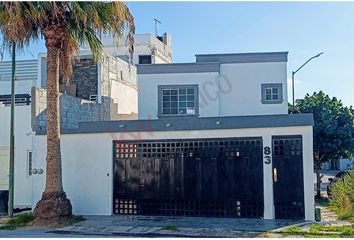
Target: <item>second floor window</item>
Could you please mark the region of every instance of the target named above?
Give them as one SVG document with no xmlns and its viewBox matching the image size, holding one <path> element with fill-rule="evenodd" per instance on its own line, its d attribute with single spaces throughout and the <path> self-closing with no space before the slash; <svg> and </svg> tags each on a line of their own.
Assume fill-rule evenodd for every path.
<svg viewBox="0 0 354 240">
<path fill-rule="evenodd" d="M 279 89 L 276 87 L 268 87 L 270 88 L 265 88 L 265 100 L 269 101 L 270 100 L 279 100 Z"/>
<path fill-rule="evenodd" d="M 282 103 L 283 99 L 282 94 L 282 84 L 278 84 L 262 84 L 262 103 L 266 104 L 267 103 Z"/>
<path fill-rule="evenodd" d="M 159 115 L 167 116 L 170 115 L 194 115 L 198 114 L 197 111 L 198 107 L 197 105 L 198 91 L 196 85 L 191 85 L 187 86 L 159 86 L 159 95 L 160 99 L 159 104 Z"/>
</svg>

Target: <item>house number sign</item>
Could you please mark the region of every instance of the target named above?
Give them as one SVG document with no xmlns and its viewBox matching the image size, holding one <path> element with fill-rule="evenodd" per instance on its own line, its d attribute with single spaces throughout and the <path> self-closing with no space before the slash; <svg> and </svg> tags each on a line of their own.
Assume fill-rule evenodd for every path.
<svg viewBox="0 0 354 240">
<path fill-rule="evenodd" d="M 271 152 L 270 147 L 266 146 L 265 148 L 264 146 L 264 152 L 265 158 L 264 156 L 265 162 L 265 164 L 270 164 L 271 162 Z"/>
</svg>

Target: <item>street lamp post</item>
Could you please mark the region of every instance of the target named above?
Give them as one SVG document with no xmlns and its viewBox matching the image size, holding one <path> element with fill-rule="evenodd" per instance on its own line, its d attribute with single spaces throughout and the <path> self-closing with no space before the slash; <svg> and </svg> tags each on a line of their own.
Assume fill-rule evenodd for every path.
<svg viewBox="0 0 354 240">
<path fill-rule="evenodd" d="M 13 216 L 14 196 L 14 147 L 15 141 L 14 128 L 15 122 L 14 124 L 15 110 L 15 65 L 16 67 L 15 56 L 16 45 L 13 41 L 12 44 L 12 53 L 11 51 L 12 59 L 12 63 L 11 84 L 11 107 L 10 128 L 10 151 L 9 172 L 9 188 L 8 209 L 8 216 L 11 217 Z"/>
<path fill-rule="evenodd" d="M 294 77 L 297 72 L 313 59 L 316 58 L 317 58 L 325 52 L 322 52 L 314 56 L 309 59 L 296 70 L 294 71 L 292 71 L 292 104 L 294 107 L 295 103 L 295 98 L 294 93 L 295 95 L 294 86 L 294 79 L 295 81 Z"/>
</svg>

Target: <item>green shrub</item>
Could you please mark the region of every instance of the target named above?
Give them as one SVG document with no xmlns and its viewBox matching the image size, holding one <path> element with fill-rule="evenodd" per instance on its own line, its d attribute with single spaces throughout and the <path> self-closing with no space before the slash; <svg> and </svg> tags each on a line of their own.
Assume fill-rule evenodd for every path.
<svg viewBox="0 0 354 240">
<path fill-rule="evenodd" d="M 332 210 L 336 212 L 340 219 L 349 219 L 353 217 L 354 215 L 354 170 L 350 170 L 347 174 L 345 174 L 343 178 L 336 181 L 332 184 L 331 191 L 331 197 L 329 203 L 331 211 Z"/>
</svg>

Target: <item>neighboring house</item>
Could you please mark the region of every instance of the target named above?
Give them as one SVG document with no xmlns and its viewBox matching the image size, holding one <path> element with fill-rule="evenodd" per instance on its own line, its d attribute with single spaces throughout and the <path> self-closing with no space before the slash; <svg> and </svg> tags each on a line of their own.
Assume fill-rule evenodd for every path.
<svg viewBox="0 0 354 240">
<path fill-rule="evenodd" d="M 350 159 L 348 159 L 344 158 L 331 161 L 327 162 L 321 164 L 321 168 L 324 170 L 334 170 L 345 171 L 349 169 L 354 169 L 354 157 Z"/>
<path fill-rule="evenodd" d="M 122 121 L 105 121 L 79 122 L 77 128 L 63 129 L 61 145 L 64 188 L 73 206 L 74 214 L 97 215 L 125 214 L 243 217 L 252 217 L 270 219 L 299 219 L 314 220 L 313 169 L 313 114 L 287 114 L 287 52 L 220 54 L 198 54 L 195 63 L 142 64 L 137 66 L 138 80 L 138 120 Z M 46 130 L 38 130 L 33 140 L 33 168 L 45 170 L 46 142 Z M 33 207 L 40 198 L 45 184 L 45 174 L 33 177 Z"/>
<path fill-rule="evenodd" d="M 75 63 L 73 70 L 73 75 L 69 86 L 65 86 L 61 80 L 60 89 L 62 94 L 60 98 L 61 114 L 61 129 L 69 129 L 78 128 L 79 122 L 125 119 L 136 119 L 138 107 L 138 92 L 136 68 L 127 63 L 128 50 L 126 43 L 121 41 L 119 45 L 119 51 L 114 52 L 115 47 L 109 37 L 104 37 L 103 43 L 107 53 L 102 61 L 94 64 L 90 52 L 86 50 L 81 51 L 80 61 Z M 32 194 L 32 169 L 37 175 L 40 168 L 32 168 L 32 139 L 35 131 L 46 129 L 46 89 L 47 85 L 46 68 L 46 53 L 40 53 L 37 59 L 16 61 L 16 80 L 15 84 L 16 100 L 15 123 L 15 191 L 14 204 L 15 208 L 31 207 L 33 201 Z M 0 62 L 0 177 L 0 191 L 8 191 L 9 132 L 10 126 L 11 61 Z M 155 37 L 150 34 L 136 34 L 135 47 L 136 51 L 134 56 L 137 60 L 142 56 L 151 55 L 152 63 L 171 62 L 171 38 L 166 34 L 162 37 Z"/>
<path fill-rule="evenodd" d="M 161 36 L 154 36 L 150 34 L 134 34 L 134 51 L 132 60 L 134 64 L 147 64 L 172 63 L 172 41 L 170 36 L 166 32 Z M 129 49 L 125 40 L 121 39 L 118 41 L 114 40 L 111 36 L 102 34 L 101 38 L 101 42 L 103 43 L 105 51 L 106 51 L 113 56 L 118 56 L 124 60 L 128 61 L 129 57 Z M 82 47 L 88 49 L 87 45 Z"/>
<path fill-rule="evenodd" d="M 339 169 L 340 171 L 344 171 L 350 169 L 354 169 L 354 157 L 350 159 L 342 159 L 338 160 L 339 162 Z"/>
</svg>

